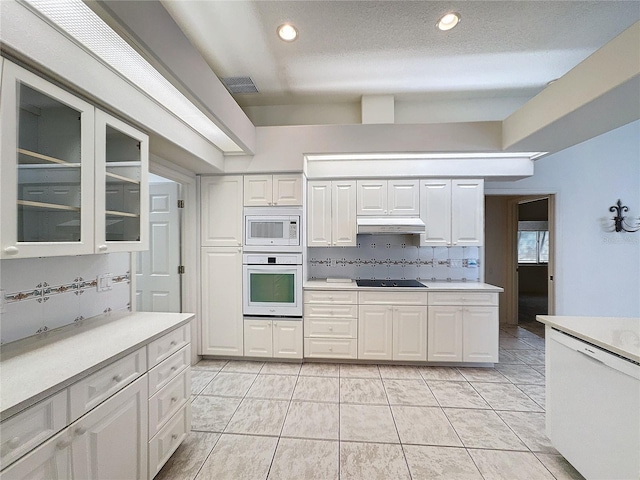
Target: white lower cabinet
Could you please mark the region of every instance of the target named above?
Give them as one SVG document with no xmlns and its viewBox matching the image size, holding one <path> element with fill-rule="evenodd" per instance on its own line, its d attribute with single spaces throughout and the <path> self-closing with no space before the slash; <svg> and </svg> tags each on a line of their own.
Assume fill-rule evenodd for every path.
<svg viewBox="0 0 640 480">
<path fill-rule="evenodd" d="M 484 362 L 497 363 L 499 360 L 499 318 L 498 307 L 470 306 L 472 307 L 464 307 L 463 324 L 463 362 Z"/>
<path fill-rule="evenodd" d="M 73 439 L 71 444 L 72 460 L 72 478 L 104 480 L 121 479 L 147 479 L 147 424 L 148 420 L 147 413 L 148 396 L 147 391 L 147 379 L 146 374 L 100 405 L 69 427 Z"/>
<path fill-rule="evenodd" d="M 213 248 L 203 248 L 201 252 L 202 300 L 202 348 L 200 353 L 206 355 L 243 356 L 243 326 L 242 303 L 242 249 L 238 247 L 217 247 Z"/>
<path fill-rule="evenodd" d="M 276 358 L 284 358 L 301 359 L 303 350 L 303 341 L 302 322 L 298 320 L 275 320 L 253 319 L 244 319 L 244 346 L 245 356 L 255 357 Z"/>
<path fill-rule="evenodd" d="M 428 335 L 428 361 L 457 362 L 497 363 L 499 346 L 499 319 L 497 306 L 450 306 L 429 306 Z"/>
<path fill-rule="evenodd" d="M 358 352 L 358 359 L 423 361 L 427 360 L 427 311 L 426 306 L 361 305 L 359 309 Z"/>
<path fill-rule="evenodd" d="M 392 355 L 393 310 L 393 306 L 381 305 L 360 305 L 358 312 L 358 359 L 385 360 L 392 360 Z"/>
<path fill-rule="evenodd" d="M 354 291 L 334 290 L 310 291 L 304 292 L 304 357 L 309 358 L 358 359 L 358 332 L 358 293 Z"/>
<path fill-rule="evenodd" d="M 428 306 L 428 361 L 456 362 L 462 361 L 462 327 L 463 323 L 462 314 L 462 307 L 448 306 Z"/>
<path fill-rule="evenodd" d="M 110 398 L 52 438 L 19 460 L 0 475 L 3 480 L 44 479 L 94 479 L 98 480 L 125 479 L 147 480 L 147 379 L 145 375 Z"/>
<path fill-rule="evenodd" d="M 109 364 L 62 390 L 2 422 L 2 468 L 0 480 L 88 480 L 148 480 L 153 478 L 187 435 L 191 426 L 190 395 L 191 386 L 190 366 L 186 359 L 189 355 L 190 345 L 181 343 L 180 338 L 190 338 L 189 325 L 183 325 L 141 348 Z M 148 358 L 152 365 L 145 365 Z"/>
<path fill-rule="evenodd" d="M 399 306 L 394 308 L 393 319 L 393 360 L 420 361 L 427 361 L 427 309 L 423 306 Z"/>
</svg>

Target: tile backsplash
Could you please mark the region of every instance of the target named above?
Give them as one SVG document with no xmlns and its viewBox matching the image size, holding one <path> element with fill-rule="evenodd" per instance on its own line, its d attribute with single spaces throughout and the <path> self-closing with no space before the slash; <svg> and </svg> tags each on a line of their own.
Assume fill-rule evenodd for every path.
<svg viewBox="0 0 640 480">
<path fill-rule="evenodd" d="M 38 334 L 107 312 L 130 309 L 130 253 L 112 253 L 104 255 L 92 255 L 4 260 L 0 261 L 0 286 L 2 297 L 2 308 L 0 312 L 0 343 L 7 343 Z M 98 292 L 98 275 L 111 274 L 112 285 L 110 290 Z"/>
<path fill-rule="evenodd" d="M 322 278 L 380 279 L 413 279 L 431 281 L 466 281 L 475 282 L 480 281 L 479 247 L 417 247 L 417 239 L 410 235 L 358 235 L 358 246 L 351 247 L 309 248 L 307 257 L 308 275 L 309 279 Z"/>
</svg>

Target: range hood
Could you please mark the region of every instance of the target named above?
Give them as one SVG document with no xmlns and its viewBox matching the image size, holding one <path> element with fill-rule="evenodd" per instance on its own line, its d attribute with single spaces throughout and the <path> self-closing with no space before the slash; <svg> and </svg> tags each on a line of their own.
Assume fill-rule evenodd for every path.
<svg viewBox="0 0 640 480">
<path fill-rule="evenodd" d="M 357 219 L 357 234 L 420 234 L 426 232 L 426 227 L 424 223 L 420 218 L 414 217 L 399 217 L 389 216 L 377 217 L 359 216 Z"/>
</svg>

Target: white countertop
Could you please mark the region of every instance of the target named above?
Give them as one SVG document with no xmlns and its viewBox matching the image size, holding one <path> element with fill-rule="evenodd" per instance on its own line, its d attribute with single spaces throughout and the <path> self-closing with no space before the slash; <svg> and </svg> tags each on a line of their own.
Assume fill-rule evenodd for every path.
<svg viewBox="0 0 640 480">
<path fill-rule="evenodd" d="M 636 362 L 640 362 L 640 318 L 599 317 L 559 316 L 537 315 L 537 320 L 547 325 L 609 351 Z"/>
<path fill-rule="evenodd" d="M 303 288 L 311 290 L 349 290 L 368 291 L 372 290 L 381 291 L 425 291 L 420 287 L 358 287 L 354 279 L 347 282 L 329 282 L 325 279 L 317 279 L 304 282 Z M 429 291 L 467 291 L 502 292 L 503 288 L 485 283 L 473 282 L 430 282 L 421 280 L 420 282 L 425 285 L 425 289 Z"/>
<path fill-rule="evenodd" d="M 35 403 L 51 394 L 64 388 L 81 378 L 96 371 L 105 365 L 134 351 L 171 330 L 189 322 L 195 315 L 187 313 L 123 312 L 115 312 L 110 314 L 94 317 L 73 325 L 5 345 L 0 348 L 0 419 L 4 419 Z"/>
</svg>

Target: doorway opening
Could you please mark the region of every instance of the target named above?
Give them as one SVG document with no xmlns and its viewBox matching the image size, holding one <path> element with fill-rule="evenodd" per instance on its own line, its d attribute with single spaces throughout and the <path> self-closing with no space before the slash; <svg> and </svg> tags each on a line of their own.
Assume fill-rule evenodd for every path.
<svg viewBox="0 0 640 480">
<path fill-rule="evenodd" d="M 543 198 L 519 200 L 517 208 L 517 239 L 516 243 L 517 255 L 517 322 L 520 327 L 543 334 L 543 326 L 536 319 L 536 315 L 549 314 L 549 248 L 550 244 L 549 233 L 549 200 L 547 196 Z"/>
<path fill-rule="evenodd" d="M 517 325 L 534 330 L 536 334 L 543 335 L 543 325 L 535 320 L 535 315 L 546 314 L 553 315 L 555 311 L 554 260 L 555 229 L 554 225 L 555 195 L 546 193 L 533 194 L 489 194 L 485 196 L 485 243 L 484 252 L 485 272 L 484 281 L 503 288 L 504 292 L 500 294 L 499 316 L 501 325 Z"/>
<path fill-rule="evenodd" d="M 182 312 L 181 276 L 179 268 L 181 264 L 181 210 L 178 202 L 181 198 L 181 185 L 173 180 L 153 174 L 149 174 L 149 250 L 138 253 L 136 257 L 136 310 L 150 312 Z"/>
</svg>

